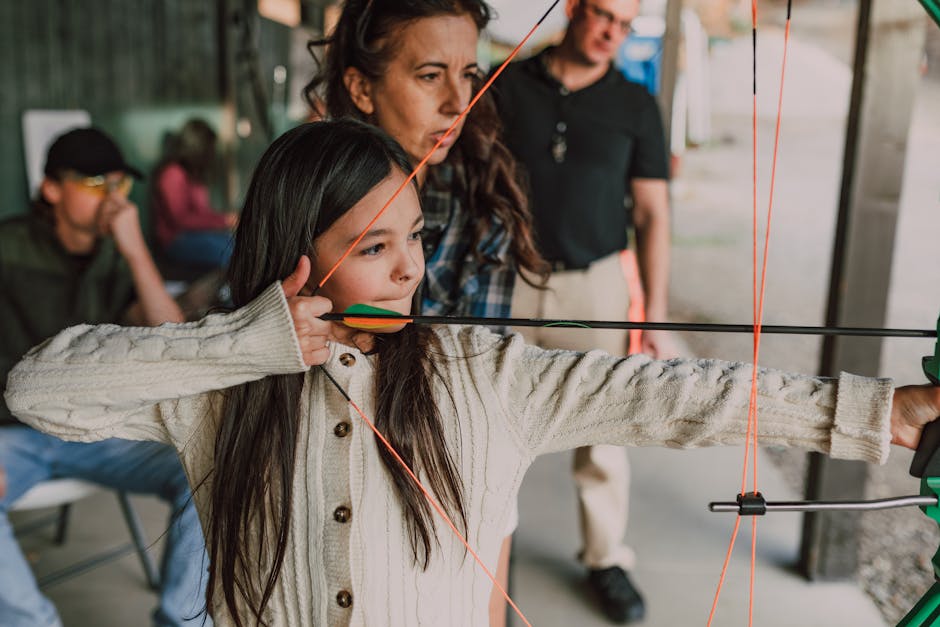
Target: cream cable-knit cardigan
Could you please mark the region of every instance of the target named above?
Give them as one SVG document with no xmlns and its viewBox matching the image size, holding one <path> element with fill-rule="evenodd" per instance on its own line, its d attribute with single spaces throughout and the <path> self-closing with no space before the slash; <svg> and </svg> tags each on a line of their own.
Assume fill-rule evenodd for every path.
<svg viewBox="0 0 940 627">
<path fill-rule="evenodd" d="M 437 328 L 448 358 L 439 360 L 457 411 L 442 388 L 438 394 L 447 442 L 463 482 L 471 543 L 494 572 L 507 517 L 526 470 L 536 455 L 599 443 L 688 447 L 742 443 L 745 436 L 751 366 L 710 360 L 654 361 L 642 355 L 619 360 L 597 351 L 585 354 L 544 350 L 525 345 L 518 335 L 504 339 L 478 327 Z M 428 570 L 416 569 L 403 523 L 402 511 L 378 456 L 375 438 L 351 407 L 316 368 L 306 376 L 291 522 L 289 544 L 280 580 L 267 614 L 269 625 L 486 626 L 491 584 L 442 523 Z M 31 351 L 10 375 L 5 399 L 13 412 L 29 424 L 62 438 L 86 441 L 115 437 L 164 441 L 176 447 L 192 483 L 200 481 L 211 468 L 222 389 L 269 375 L 305 371 L 283 292 L 275 283 L 251 304 L 231 314 L 209 316 L 200 322 L 128 329 L 112 325 L 72 327 Z M 844 374 L 836 381 L 762 370 L 759 381 L 760 437 L 763 444 L 797 446 L 843 458 L 883 462 L 889 447 L 890 382 Z M 373 375 L 376 359 L 347 346 L 335 345 L 326 367 L 369 417 L 374 416 Z M 209 500 L 205 486 L 194 496 L 205 525 Z M 230 624 L 221 607 L 216 608 L 216 625 Z M 334 513 L 339 506 L 352 510 L 348 522 Z"/>
</svg>

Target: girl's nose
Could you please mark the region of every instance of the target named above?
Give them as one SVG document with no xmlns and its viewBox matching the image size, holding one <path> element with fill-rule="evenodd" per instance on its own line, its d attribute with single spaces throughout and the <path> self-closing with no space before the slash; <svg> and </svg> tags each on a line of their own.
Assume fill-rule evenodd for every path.
<svg viewBox="0 0 940 627">
<path fill-rule="evenodd" d="M 403 283 L 407 283 L 415 279 L 420 271 L 419 263 L 414 258 L 410 251 L 404 251 L 396 267 L 393 278 L 396 282 Z"/>
</svg>

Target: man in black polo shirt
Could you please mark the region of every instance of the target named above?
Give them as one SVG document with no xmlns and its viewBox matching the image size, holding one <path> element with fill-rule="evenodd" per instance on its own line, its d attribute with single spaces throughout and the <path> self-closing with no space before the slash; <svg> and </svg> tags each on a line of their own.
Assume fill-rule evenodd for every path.
<svg viewBox="0 0 940 627">
<path fill-rule="evenodd" d="M 142 236 L 137 207 L 126 198 L 132 179 L 140 174 L 126 163 L 117 146 L 98 129 L 88 128 L 71 131 L 57 138 L 48 151 L 43 183 L 31 213 L 0 221 L 0 393 L 5 387 L 8 371 L 29 349 L 70 325 L 116 323 L 151 325 L 184 320 L 182 312 L 167 292 Z M 0 401 L 0 462 L 5 472 L 5 490 L 0 489 L 0 622 L 6 627 L 61 626 L 56 609 L 38 588 L 14 536 L 6 512 L 31 486 L 50 478 L 75 477 L 124 491 L 152 494 L 169 502 L 172 511 L 161 575 L 160 601 L 153 615 L 154 626 L 201 625 L 207 565 L 201 529 L 190 494 L 189 483 L 174 449 L 166 444 L 110 439 L 94 443 L 66 442 L 23 425 L 14 419 L 4 401 Z"/>
<path fill-rule="evenodd" d="M 630 30 L 630 22 L 639 12 L 639 0 L 568 0 L 566 7 L 569 23 L 563 41 L 530 59 L 511 64 L 494 86 L 508 143 L 528 174 L 537 246 L 555 270 L 545 292 L 517 281 L 513 300 L 513 315 L 519 317 L 602 319 L 626 319 L 629 297 L 619 254 L 628 246 L 628 228 L 635 227 L 638 263 L 645 294 L 647 319 L 657 321 L 666 320 L 669 261 L 669 223 L 667 156 L 661 120 L 655 100 L 643 87 L 626 81 L 612 66 L 612 59 Z M 574 472 L 579 494 L 584 547 L 580 558 L 589 570 L 589 582 L 609 618 L 621 623 L 643 618 L 644 603 L 626 573 L 635 566 L 633 551 L 622 543 L 627 521 L 629 470 L 624 449 L 599 445 L 576 450 Z M 615 355 L 626 353 L 627 332 L 600 330 L 520 329 L 530 342 L 549 347 L 585 350 L 599 347 Z M 656 333 L 643 333 L 642 350 L 655 357 L 668 357 L 671 350 L 668 338 Z M 628 204 L 632 200 L 632 226 Z"/>
</svg>

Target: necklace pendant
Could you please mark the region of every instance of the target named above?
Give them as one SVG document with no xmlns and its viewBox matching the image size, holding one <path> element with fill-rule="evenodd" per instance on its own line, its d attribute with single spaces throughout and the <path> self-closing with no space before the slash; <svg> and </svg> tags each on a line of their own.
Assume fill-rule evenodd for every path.
<svg viewBox="0 0 940 627">
<path fill-rule="evenodd" d="M 557 135 L 552 138 L 551 150 L 551 154 L 555 162 L 558 164 L 564 163 L 567 150 L 567 144 L 564 136 Z"/>
</svg>

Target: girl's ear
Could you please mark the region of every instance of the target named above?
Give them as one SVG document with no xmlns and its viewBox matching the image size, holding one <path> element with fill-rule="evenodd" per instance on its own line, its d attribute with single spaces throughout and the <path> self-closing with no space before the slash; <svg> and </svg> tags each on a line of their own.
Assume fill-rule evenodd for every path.
<svg viewBox="0 0 940 627">
<path fill-rule="evenodd" d="M 61 202 L 63 191 L 60 183 L 47 177 L 43 179 L 43 180 L 40 186 L 40 195 L 49 205 L 56 206 Z"/>
<path fill-rule="evenodd" d="M 375 109 L 372 95 L 371 82 L 356 68 L 350 67 L 345 70 L 343 77 L 344 84 L 349 95 L 353 103 L 364 115 L 368 116 L 373 114 Z"/>
</svg>

